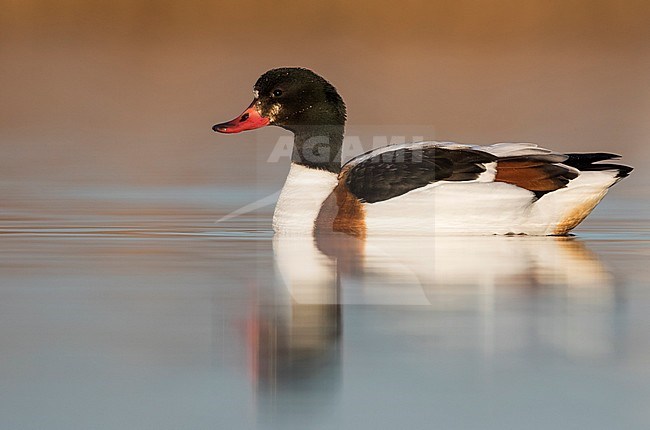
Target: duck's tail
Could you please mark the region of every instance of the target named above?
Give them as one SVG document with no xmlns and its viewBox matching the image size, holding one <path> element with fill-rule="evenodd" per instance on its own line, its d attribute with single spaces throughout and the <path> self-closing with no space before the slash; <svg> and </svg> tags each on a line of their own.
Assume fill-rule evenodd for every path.
<svg viewBox="0 0 650 430">
<path fill-rule="evenodd" d="M 618 159 L 619 155 L 608 153 L 572 153 L 567 155 L 568 159 L 562 163 L 580 171 L 580 175 L 568 183 L 566 187 L 544 195 L 535 205 L 534 213 L 549 226 L 545 234 L 564 235 L 568 233 L 585 219 L 606 194 L 609 188 L 631 173 L 633 167 L 613 163 L 601 162 Z"/>
<path fill-rule="evenodd" d="M 625 165 L 610 163 L 600 163 L 601 161 L 616 160 L 622 158 L 618 154 L 598 152 L 600 153 L 572 153 L 564 154 L 569 157 L 563 164 L 573 167 L 583 172 L 588 171 L 617 171 L 615 178 L 618 180 L 628 176 L 633 169 L 632 167 Z"/>
</svg>

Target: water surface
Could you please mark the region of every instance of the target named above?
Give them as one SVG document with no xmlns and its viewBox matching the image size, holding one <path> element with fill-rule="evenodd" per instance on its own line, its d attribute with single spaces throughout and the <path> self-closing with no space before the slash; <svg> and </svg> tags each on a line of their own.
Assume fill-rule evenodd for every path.
<svg viewBox="0 0 650 430">
<path fill-rule="evenodd" d="M 325 240 L 274 238 L 270 229 L 271 207 L 215 223 L 232 210 L 265 195 L 265 191 L 230 188 L 188 187 L 184 188 L 104 189 L 67 188 L 49 196 L 49 204 L 14 197 L 5 202 L 1 216 L 0 267 L 0 427 L 10 429 L 138 429 L 217 428 L 250 429 L 536 428 L 645 429 L 650 421 L 650 288 L 650 233 L 647 202 L 610 198 L 571 238 L 486 237 L 480 238 L 393 238 L 362 243 L 348 237 Z"/>
</svg>

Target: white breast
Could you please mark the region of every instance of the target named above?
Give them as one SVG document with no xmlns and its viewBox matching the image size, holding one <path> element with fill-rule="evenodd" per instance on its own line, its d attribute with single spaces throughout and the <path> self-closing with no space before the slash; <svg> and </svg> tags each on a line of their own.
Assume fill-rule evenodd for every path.
<svg viewBox="0 0 650 430">
<path fill-rule="evenodd" d="M 333 190 L 337 183 L 337 175 L 331 172 L 307 167 L 292 163 L 290 170 L 276 206 L 273 218 L 273 230 L 279 234 L 312 234 L 314 223 L 324 201 Z"/>
</svg>

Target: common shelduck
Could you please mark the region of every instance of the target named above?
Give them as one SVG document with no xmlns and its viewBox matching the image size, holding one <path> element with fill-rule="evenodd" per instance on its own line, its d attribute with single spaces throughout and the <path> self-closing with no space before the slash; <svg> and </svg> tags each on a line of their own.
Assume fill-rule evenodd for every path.
<svg viewBox="0 0 650 430">
<path fill-rule="evenodd" d="M 332 84 L 306 68 L 277 68 L 264 73 L 254 85 L 254 100 L 244 112 L 233 120 L 215 125 L 212 130 L 223 133 L 236 133 L 269 125 L 279 126 L 294 133 L 294 142 L 290 171 L 277 203 L 273 218 L 273 230 L 279 234 L 308 234 L 326 232 L 341 232 L 363 238 L 369 235 L 404 234 L 499 234 L 565 235 L 585 219 L 613 185 L 632 171 L 631 167 L 607 162 L 620 156 L 608 153 L 562 154 L 527 143 L 499 143 L 483 146 L 443 142 L 419 142 L 387 146 L 364 153 L 341 165 L 341 155 L 346 117 L 345 103 Z"/>
</svg>

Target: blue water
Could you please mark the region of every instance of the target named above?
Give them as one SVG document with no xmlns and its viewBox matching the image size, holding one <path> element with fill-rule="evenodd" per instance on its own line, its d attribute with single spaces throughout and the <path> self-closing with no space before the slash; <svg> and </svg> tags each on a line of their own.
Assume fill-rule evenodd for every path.
<svg viewBox="0 0 650 430">
<path fill-rule="evenodd" d="M 44 203 L 15 199 L 3 206 L 0 230 L 0 429 L 486 429 L 647 429 L 650 421 L 650 226 L 647 202 L 611 198 L 570 238 L 395 238 L 364 244 L 344 238 L 329 242 L 272 238 L 269 206 L 216 223 L 235 208 L 265 196 L 267 190 L 193 188 L 189 189 L 99 190 L 68 188 Z"/>
</svg>

